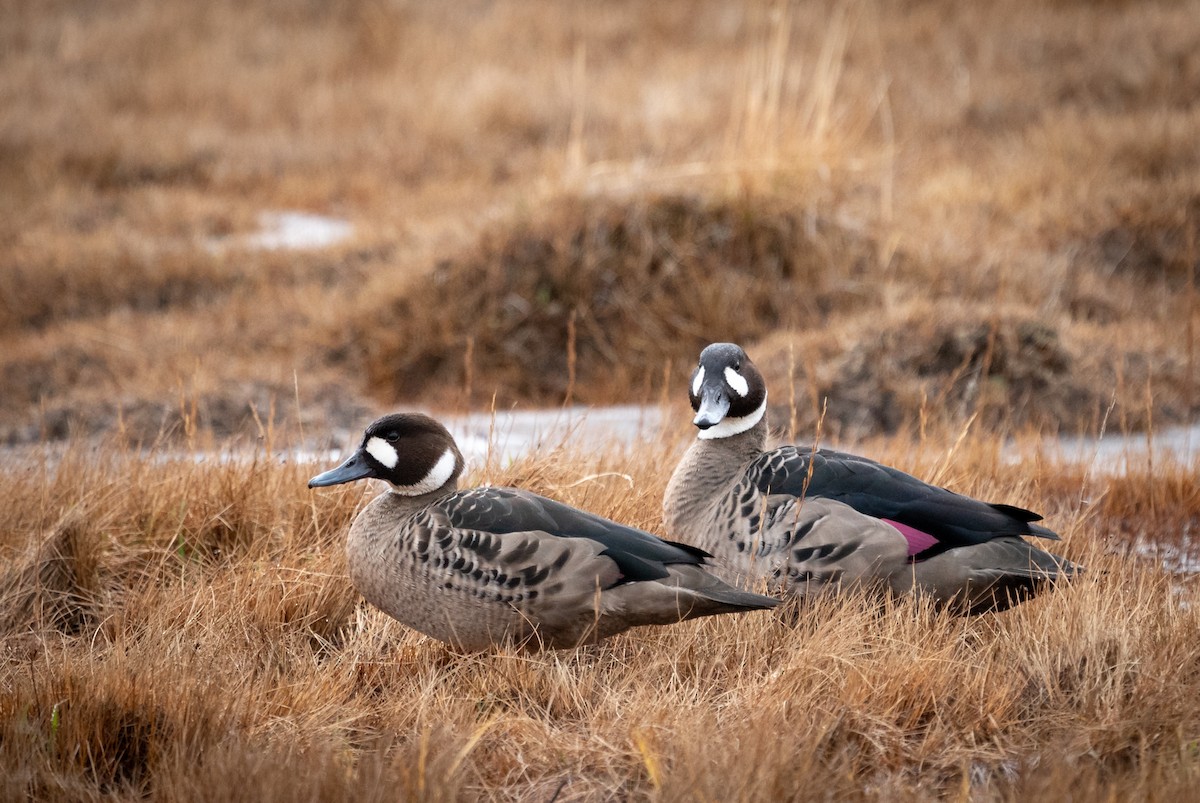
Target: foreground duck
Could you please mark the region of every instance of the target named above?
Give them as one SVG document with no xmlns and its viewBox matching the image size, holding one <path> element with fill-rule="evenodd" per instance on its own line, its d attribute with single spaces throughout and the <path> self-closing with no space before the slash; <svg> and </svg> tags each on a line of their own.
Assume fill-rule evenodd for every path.
<svg viewBox="0 0 1200 803">
<path fill-rule="evenodd" d="M 702 616 L 774 607 L 776 600 L 730 587 L 702 568 L 709 555 L 698 548 L 670 542 L 523 490 L 489 487 L 457 491 L 464 460 L 450 433 L 438 422 L 421 414 L 393 414 L 369 425 L 356 452 L 340 465 L 309 480 L 309 487 L 329 486 L 366 478 L 385 479 L 392 488 L 373 500 L 357 517 L 348 534 L 347 551 L 351 579 L 366 600 L 402 623 L 439 640 L 469 651 L 508 641 L 550 648 L 568 647 L 604 638 L 635 626 L 668 624 Z"/>
<path fill-rule="evenodd" d="M 765 452 L 767 390 L 762 375 L 740 346 L 722 342 L 703 349 L 689 391 L 699 435 L 674 472 L 664 498 L 664 516 L 668 537 L 687 539 L 751 576 L 764 576 L 791 593 L 806 595 L 833 586 L 853 584 L 881 586 L 899 594 L 917 590 L 956 610 L 971 613 L 1008 608 L 1056 580 L 1080 571 L 1073 564 L 1024 540 L 1023 535 L 1058 540 L 1056 533 L 1036 523 L 1041 516 L 1014 506 L 986 503 L 930 484 L 869 459 L 822 448 L 817 450 L 789 445 Z"/>
</svg>

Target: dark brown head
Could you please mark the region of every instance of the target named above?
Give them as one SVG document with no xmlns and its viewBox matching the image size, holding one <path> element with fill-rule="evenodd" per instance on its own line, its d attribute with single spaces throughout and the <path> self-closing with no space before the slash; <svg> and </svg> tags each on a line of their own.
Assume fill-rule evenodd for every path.
<svg viewBox="0 0 1200 803">
<path fill-rule="evenodd" d="M 766 408 L 767 391 L 764 378 L 741 347 L 731 343 L 714 343 L 703 349 L 689 387 L 691 405 L 696 413 L 694 423 L 700 430 L 698 437 L 702 439 L 723 438 L 749 430 L 763 418 Z"/>
<path fill-rule="evenodd" d="M 464 461 L 454 439 L 444 426 L 426 415 L 415 413 L 402 413 L 385 416 L 372 423 L 366 430 L 359 448 L 342 464 L 311 479 L 308 484 L 309 488 L 335 485 L 365 478 L 377 478 L 389 482 L 397 493 L 415 496 L 435 491 L 456 480 L 463 471 Z"/>
</svg>

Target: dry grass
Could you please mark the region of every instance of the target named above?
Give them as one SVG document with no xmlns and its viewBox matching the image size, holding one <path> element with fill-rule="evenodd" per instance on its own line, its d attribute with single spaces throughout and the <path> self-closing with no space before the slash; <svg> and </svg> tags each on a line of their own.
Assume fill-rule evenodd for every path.
<svg viewBox="0 0 1200 803">
<path fill-rule="evenodd" d="M 118 430 L 141 442 L 186 434 L 182 395 L 214 435 L 257 433 L 258 420 L 342 419 L 407 400 L 485 406 L 493 395 L 524 401 L 647 399 L 705 340 L 838 331 L 851 352 L 858 332 L 936 354 L 956 310 L 1004 309 L 1047 330 L 1073 362 L 1065 380 L 1082 408 L 1056 402 L 1026 418 L 1037 426 L 1089 427 L 1125 356 L 1121 382 L 1164 377 L 1164 399 L 1150 408 L 1158 423 L 1192 416 L 1200 152 L 1193 99 L 1200 91 L 1191 3 L 874 4 L 869 2 L 604 4 L 499 3 L 488 10 L 395 2 L 315 4 L 106 2 L 90 7 L 11 0 L 0 28 L 0 254 L 0 436 L 11 444 Z M 236 247 L 264 209 L 292 208 L 346 217 L 356 225 L 352 242 L 318 254 L 270 252 Z M 872 414 L 852 426 L 864 431 L 910 427 L 915 411 L 907 401 L 895 421 Z M 1031 409 L 1020 389 L 991 401 Z M 838 375 L 815 383 L 832 391 L 857 381 Z M 858 393 L 889 395 L 884 384 Z"/>
<path fill-rule="evenodd" d="M 67 799 L 152 795 L 159 799 L 406 797 L 736 799 L 1082 796 L 1097 793 L 1134 796 L 1185 794 L 1199 774 L 1200 586 L 1130 552 L 1133 538 L 1187 532 L 1200 514 L 1196 468 L 1150 464 L 1117 481 L 1052 462 L 1005 464 L 998 440 L 971 436 L 956 446 L 930 441 L 916 454 L 902 441 L 878 443 L 878 456 L 972 492 L 1045 510 L 1066 539 L 1061 551 L 1090 567 L 1086 577 L 1005 615 L 956 620 L 905 600 L 879 610 L 857 596 L 825 600 L 807 610 L 706 621 L 624 635 L 593 649 L 536 655 L 508 651 L 458 655 L 362 606 L 347 579 L 340 545 L 366 488 L 312 494 L 303 485 L 314 467 L 259 455 L 227 462 L 144 456 L 111 447 L 74 452 L 39 469 L 4 470 L 4 553 L 0 731 L 4 796 Z M 624 455 L 547 452 L 471 479 L 524 485 L 623 520 L 657 528 L 660 496 L 677 452 L 665 439 Z M 633 491 L 619 478 L 580 479 L 608 470 L 632 473 Z"/>
<path fill-rule="evenodd" d="M 655 386 L 665 364 L 689 365 L 716 331 L 743 341 L 758 338 L 779 328 L 828 319 L 829 313 L 861 302 L 873 289 L 851 290 L 876 257 L 873 244 L 818 219 L 804 218 L 782 202 L 709 203 L 689 197 L 665 197 L 644 201 L 562 204 L 549 219 L 484 237 L 477 252 L 461 260 L 447 259 L 418 284 L 376 296 L 377 307 L 350 323 L 347 342 L 368 344 L 357 367 L 383 395 L 406 400 L 431 397 L 430 388 L 445 388 L 473 402 L 468 382 L 503 404 L 522 400 L 555 403 L 575 385 L 580 401 L 615 402 L 631 388 Z"/>
<path fill-rule="evenodd" d="M 1034 430 L 1049 434 L 1061 432 L 1099 432 L 1106 420 L 1126 432 L 1195 420 L 1196 402 L 1188 356 L 1170 352 L 1178 333 L 1146 326 L 1138 340 L 1131 339 L 1135 324 L 1126 320 L 1126 328 L 1098 326 L 1061 315 L 1038 315 L 1029 307 L 964 302 L 953 308 L 921 299 L 900 306 L 885 321 L 869 313 L 845 316 L 823 330 L 777 332 L 754 344 L 751 353 L 768 380 L 777 421 L 787 419 L 791 403 L 798 405 L 796 423 L 801 431 L 813 431 L 820 419 L 825 432 L 834 439 L 855 439 L 879 433 L 914 433 L 933 419 L 946 430 L 972 422 L 988 431 Z"/>
<path fill-rule="evenodd" d="M 11 445 L 0 465 L 0 666 L 0 798 L 452 798 L 1191 797 L 1200 778 L 1196 585 L 1137 553 L 1138 544 L 1189 545 L 1198 510 L 1196 468 L 1148 460 L 1117 481 L 1034 455 L 1013 466 L 1003 434 L 1149 427 L 1194 420 L 1200 177 L 1198 2 L 1085 3 L 661 2 L 332 3 L 6 0 L 0 19 L 0 440 Z M 870 453 L 963 491 L 1044 509 L 1089 573 L 1081 582 L 1002 617 L 953 621 L 905 602 L 879 614 L 855 599 L 831 600 L 795 617 L 748 616 L 625 635 L 594 650 L 548 655 L 457 656 L 361 607 L 346 580 L 339 541 L 363 496 L 303 490 L 310 469 L 268 457 L 277 445 L 340 442 L 378 410 L 404 403 L 482 408 L 492 401 L 671 401 L 701 343 L 743 339 L 771 379 L 777 418 L 806 438 L 824 409 L 823 439 L 866 439 Z M 680 427 L 629 455 L 543 454 L 477 478 L 516 483 L 654 530 Z M 356 228 L 350 242 L 320 252 L 270 252 L 236 245 L 270 209 L 300 209 L 347 218 Z M 239 460 L 197 462 L 185 455 L 234 443 Z M 619 479 L 577 481 L 604 468 L 633 474 L 633 491 Z"/>
</svg>

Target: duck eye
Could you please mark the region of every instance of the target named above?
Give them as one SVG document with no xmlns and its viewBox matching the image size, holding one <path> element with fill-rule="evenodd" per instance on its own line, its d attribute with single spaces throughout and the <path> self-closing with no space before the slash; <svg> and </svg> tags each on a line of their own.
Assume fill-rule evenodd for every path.
<svg viewBox="0 0 1200 803">
<path fill-rule="evenodd" d="M 399 439 L 399 433 L 396 431 L 391 431 L 386 434 L 385 439 L 390 443 L 396 443 Z"/>
</svg>

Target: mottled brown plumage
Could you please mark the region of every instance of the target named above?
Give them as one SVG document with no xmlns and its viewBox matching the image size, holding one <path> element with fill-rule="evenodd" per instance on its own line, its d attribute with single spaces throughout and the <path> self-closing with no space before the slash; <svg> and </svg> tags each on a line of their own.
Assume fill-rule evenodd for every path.
<svg viewBox="0 0 1200 803">
<path fill-rule="evenodd" d="M 991 504 L 954 493 L 868 459 L 827 449 L 813 450 L 788 445 L 766 451 L 766 384 L 742 348 L 732 344 L 714 344 L 703 351 L 689 390 L 699 434 L 673 473 L 663 499 L 666 533 L 706 549 L 743 575 L 766 578 L 783 590 L 801 596 L 848 585 L 877 586 L 899 594 L 918 591 L 938 602 L 969 613 L 1003 609 L 1028 597 L 1055 580 L 1079 571 L 1074 565 L 1027 542 L 1022 536 L 1059 537 L 1036 522 L 1041 516 L 1009 505 Z"/>
<path fill-rule="evenodd" d="M 434 420 L 416 413 L 381 418 L 367 429 L 359 449 L 340 466 L 314 478 L 309 487 L 335 484 L 373 476 L 390 482 L 392 488 L 372 501 L 358 516 L 348 534 L 347 549 L 351 578 L 366 600 L 394 618 L 430 636 L 463 649 L 476 650 L 506 641 L 559 649 L 598 640 L 635 626 L 672 623 L 701 616 L 773 607 L 778 601 L 729 587 L 703 568 L 707 554 L 696 548 L 664 541 L 649 534 L 522 490 L 507 488 L 456 489 L 463 459 L 449 432 Z"/>
</svg>

